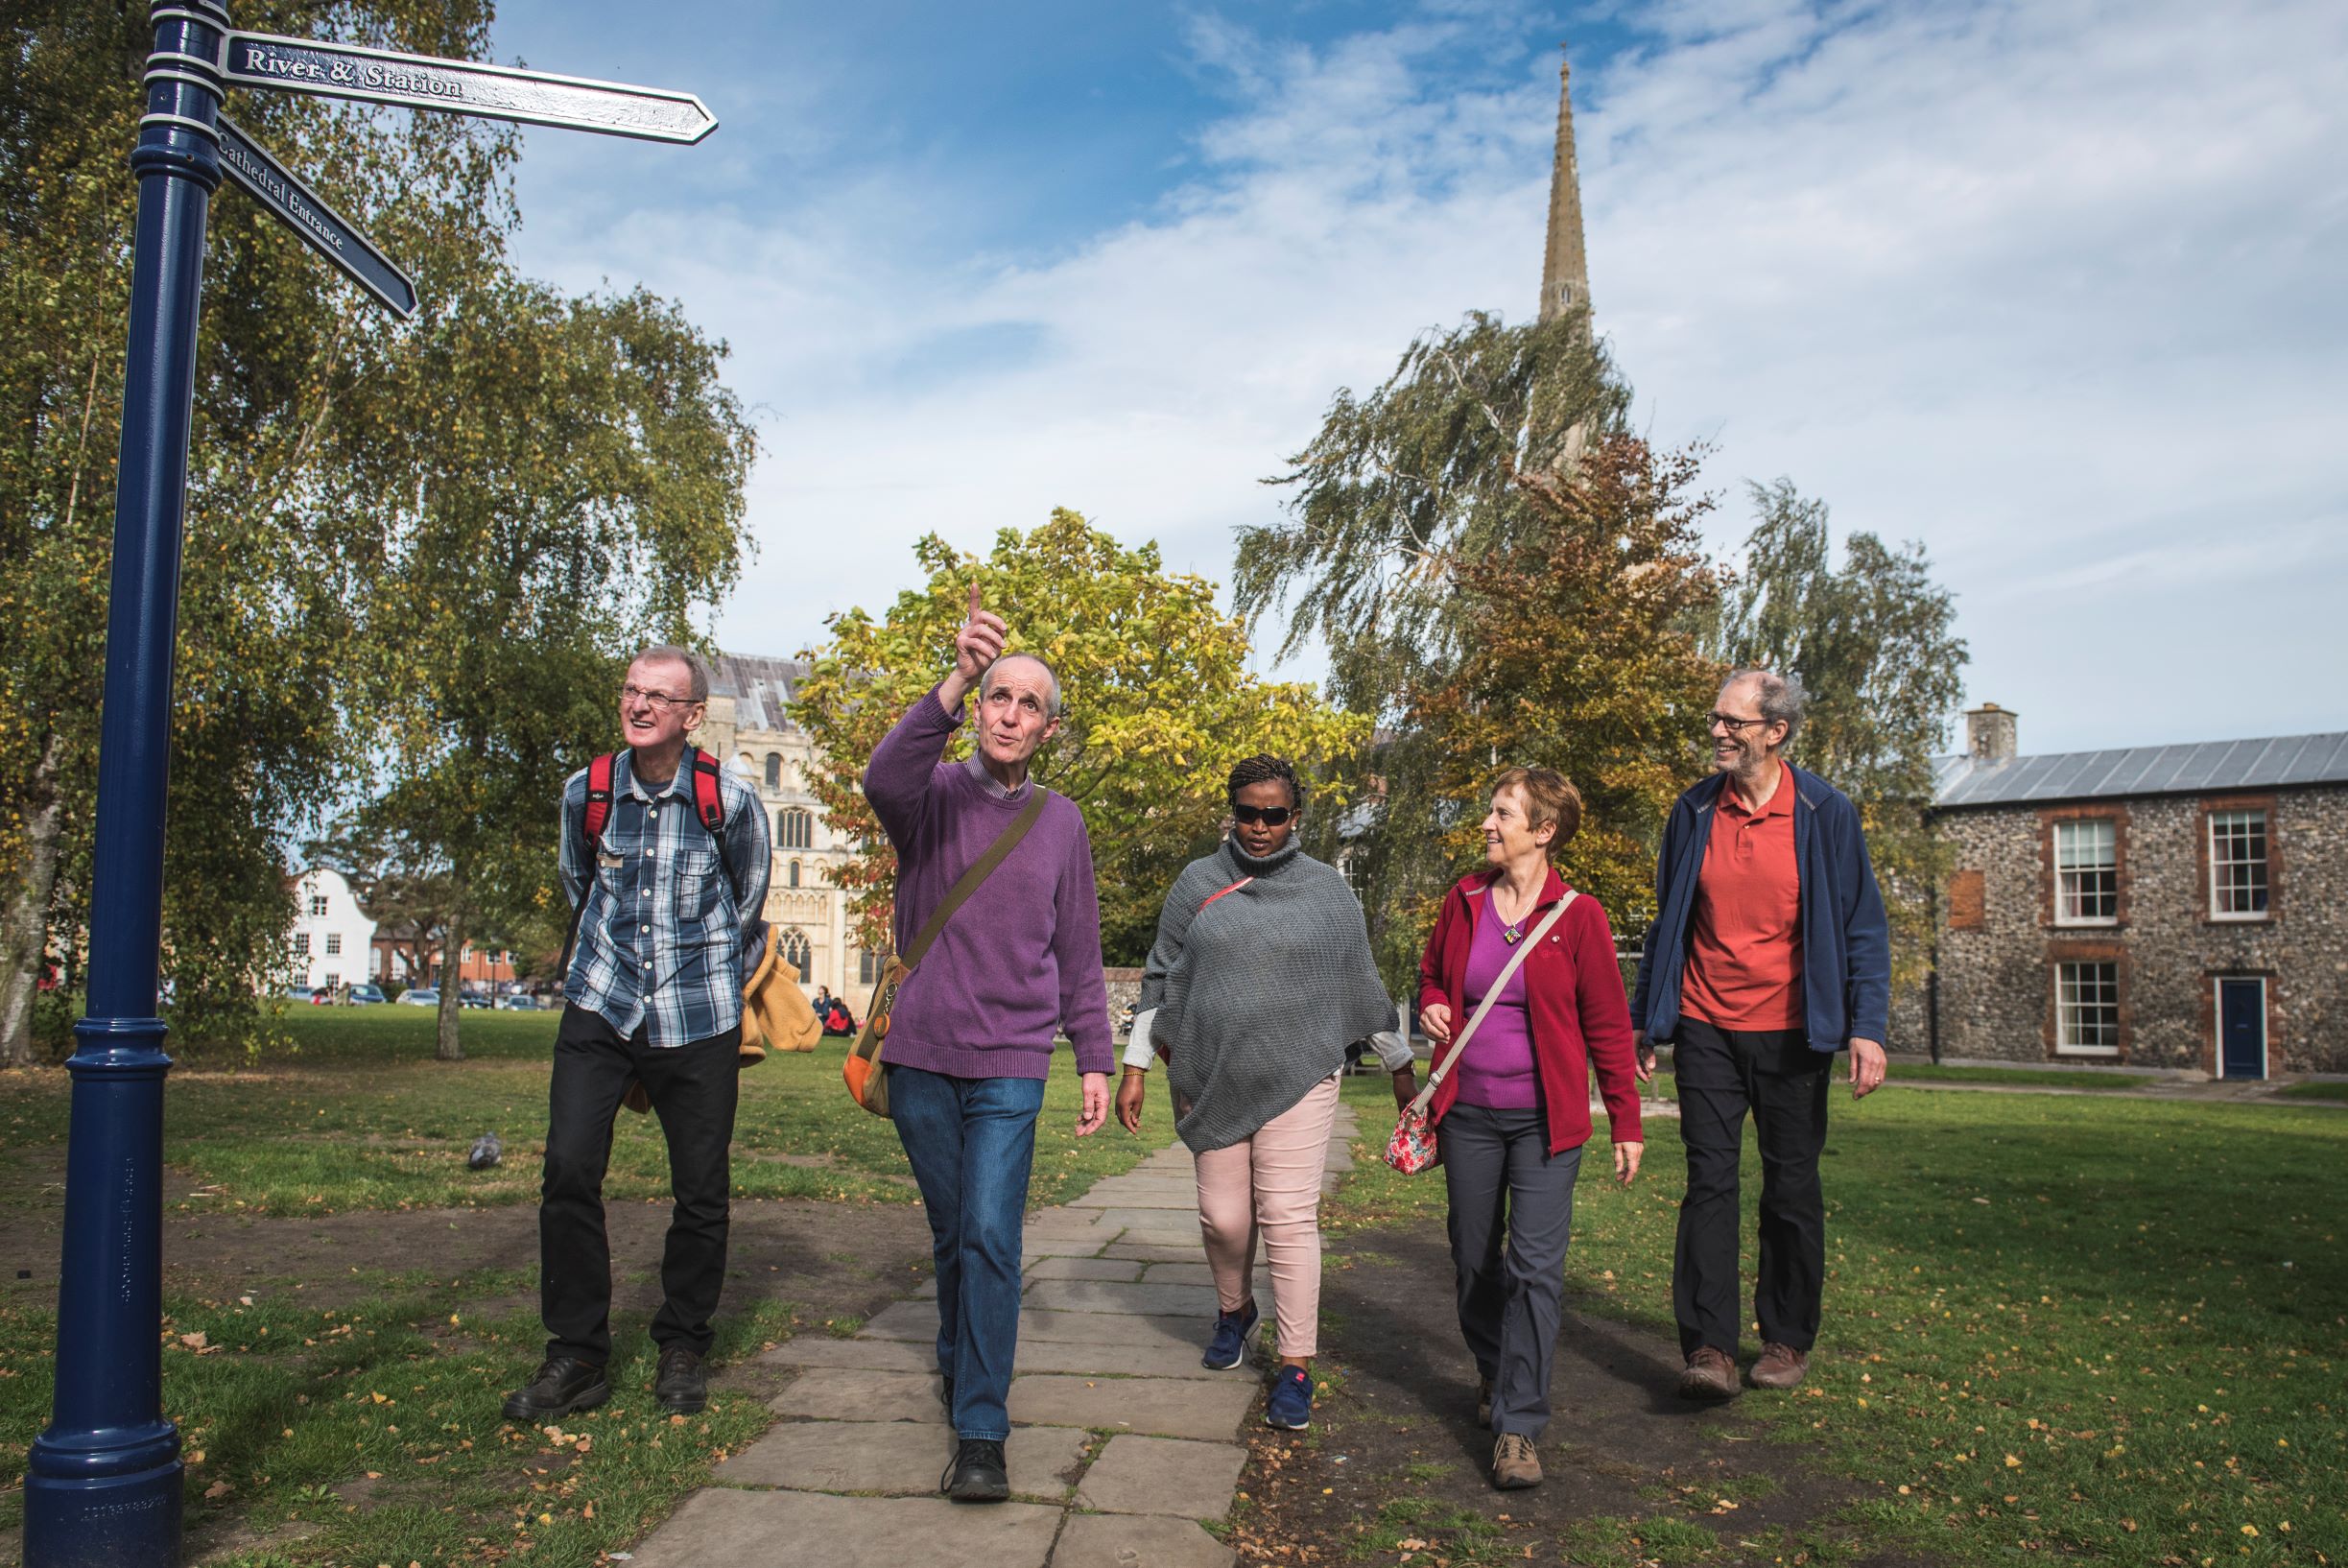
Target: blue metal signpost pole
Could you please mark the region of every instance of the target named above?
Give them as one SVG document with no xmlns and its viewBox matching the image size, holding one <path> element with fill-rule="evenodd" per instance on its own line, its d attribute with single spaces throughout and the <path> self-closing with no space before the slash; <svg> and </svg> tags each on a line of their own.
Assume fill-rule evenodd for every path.
<svg viewBox="0 0 2348 1568">
<path fill-rule="evenodd" d="M 216 62 L 231 21 L 220 0 L 158 0 L 138 144 L 130 158 L 138 192 L 98 783 L 86 1015 L 76 1027 L 53 1424 L 32 1445 L 23 1490 L 27 1568 L 148 1568 L 179 1563 L 182 1472 L 179 1434 L 160 1410 L 161 1180 L 165 1025 L 157 1016 L 164 819 L 184 490 L 189 450 L 202 256 L 210 196 L 221 180 L 214 126 L 222 98 Z"/>
</svg>

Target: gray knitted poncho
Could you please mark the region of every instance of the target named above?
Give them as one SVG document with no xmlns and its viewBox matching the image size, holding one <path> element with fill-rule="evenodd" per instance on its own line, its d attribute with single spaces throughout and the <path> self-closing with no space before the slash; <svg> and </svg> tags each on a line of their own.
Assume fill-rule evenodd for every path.
<svg viewBox="0 0 2348 1568">
<path fill-rule="evenodd" d="M 1169 1083 L 1177 1107 L 1188 1105 L 1175 1128 L 1194 1152 L 1222 1148 L 1246 1139 L 1342 1065 L 1349 1046 L 1395 1025 L 1395 1010 L 1376 970 L 1359 903 L 1336 868 L 1302 854 L 1293 839 L 1273 856 L 1256 861 L 1228 839 L 1216 853 L 1186 866 L 1165 901 L 1143 980 L 1138 1010 L 1157 1010 L 1150 1038 L 1171 1050 Z M 1220 890 L 1249 875 L 1255 880 L 1201 908 Z"/>
</svg>

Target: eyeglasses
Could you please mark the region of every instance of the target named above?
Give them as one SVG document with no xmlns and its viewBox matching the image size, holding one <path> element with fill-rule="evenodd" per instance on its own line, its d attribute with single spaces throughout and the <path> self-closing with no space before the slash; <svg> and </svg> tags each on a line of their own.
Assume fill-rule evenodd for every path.
<svg viewBox="0 0 2348 1568">
<path fill-rule="evenodd" d="M 1741 732 L 1746 727 L 1774 722 L 1765 717 L 1740 718 L 1715 711 L 1708 715 L 1707 727 L 1716 725 L 1725 727 L 1733 733 Z"/>
<path fill-rule="evenodd" d="M 1244 824 L 1261 823 L 1265 825 L 1279 826 L 1290 821 L 1294 813 L 1292 807 L 1261 807 L 1246 805 L 1234 805 L 1231 810 L 1235 821 Z"/>
<path fill-rule="evenodd" d="M 640 700 L 652 705 L 656 712 L 664 713 L 673 707 L 693 706 L 697 699 L 676 697 L 666 693 L 642 689 L 629 683 L 621 687 L 620 698 L 623 703 Z"/>
</svg>

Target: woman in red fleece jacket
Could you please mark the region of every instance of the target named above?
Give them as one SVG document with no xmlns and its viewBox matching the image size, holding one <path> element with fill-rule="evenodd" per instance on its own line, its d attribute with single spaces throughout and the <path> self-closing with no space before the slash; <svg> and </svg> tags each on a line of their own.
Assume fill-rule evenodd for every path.
<svg viewBox="0 0 2348 1568">
<path fill-rule="evenodd" d="M 1561 900 L 1568 905 L 1510 978 L 1431 1100 L 1447 1182 L 1459 1326 L 1479 1369 L 1479 1420 L 1496 1433 L 1492 1476 L 1502 1488 L 1531 1486 L 1543 1478 L 1534 1443 L 1550 1420 L 1549 1389 L 1580 1148 L 1591 1136 L 1588 1085 L 1595 1065 L 1609 1118 L 1618 1180 L 1635 1178 L 1643 1148 L 1630 1020 L 1607 915 L 1596 901 L 1570 891 L 1549 859 L 1578 829 L 1582 801 L 1571 783 L 1553 769 L 1514 767 L 1496 779 L 1484 829 L 1488 867 L 1461 879 L 1445 899 L 1420 966 L 1420 1019 L 1440 1059 L 1505 969 L 1518 943 L 1532 937 Z"/>
</svg>

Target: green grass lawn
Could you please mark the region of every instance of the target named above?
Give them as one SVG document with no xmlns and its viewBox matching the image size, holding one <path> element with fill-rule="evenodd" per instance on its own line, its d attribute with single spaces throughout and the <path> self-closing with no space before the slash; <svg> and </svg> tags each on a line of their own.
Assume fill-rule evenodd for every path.
<svg viewBox="0 0 2348 1568">
<path fill-rule="evenodd" d="M 1876 1493 L 1836 1523 L 1857 1552 L 1980 1564 L 2042 1555 L 2142 1565 L 2348 1562 L 2348 1122 L 2322 1109 L 2028 1096 L 1887 1094 L 1855 1105 L 1838 1086 L 1824 1168 L 1830 1215 L 1827 1319 L 1810 1382 L 1797 1395 L 1743 1400 Z M 1685 1163 L 1673 1120 L 1648 1122 L 1648 1171 L 1628 1193 L 1586 1162 L 1567 1282 L 1585 1306 L 1670 1332 L 1669 1264 Z M 1332 1229 L 1441 1219 L 1441 1176 L 1400 1177 L 1362 1147 L 1356 1172 L 1328 1206 Z M 1350 1081 L 1365 1131 L 1381 1138 L 1392 1115 L 1377 1085 Z"/>
<path fill-rule="evenodd" d="M 2051 1087 L 2103 1091 L 2143 1090 L 2159 1081 L 2146 1075 L 2087 1070 L 1949 1066 L 1894 1062 L 1889 1071 L 1892 1081 L 1979 1083 L 2014 1087 Z"/>
<path fill-rule="evenodd" d="M 526 1550 L 532 1563 L 588 1564 L 637 1536 L 773 1419 L 757 1398 L 719 1392 L 700 1417 L 666 1416 L 644 1392 L 654 1358 L 638 1319 L 622 1322 L 611 1404 L 561 1423 L 559 1437 L 496 1420 L 496 1400 L 528 1377 L 543 1347 L 543 1330 L 527 1311 L 476 1321 L 454 1310 L 469 1300 L 534 1291 L 534 1270 L 448 1279 L 371 1271 L 338 1287 L 364 1293 L 363 1304 L 342 1311 L 317 1311 L 294 1292 L 166 1300 L 164 1402 L 182 1434 L 191 1524 L 216 1531 L 225 1518 L 273 1544 L 216 1560 L 247 1568 L 316 1563 L 493 1562 Z M 24 1444 L 48 1419 L 51 1314 L 0 1309 L 0 1530 L 19 1523 Z M 719 1315 L 716 1359 L 731 1362 L 795 1332 L 788 1303 L 757 1302 Z"/>
<path fill-rule="evenodd" d="M 563 1424 L 559 1437 L 498 1421 L 497 1400 L 527 1378 L 544 1344 L 534 1310 L 535 1268 L 448 1274 L 386 1269 L 384 1259 L 356 1258 L 333 1285 L 336 1312 L 284 1286 L 166 1295 L 164 1398 L 186 1441 L 191 1522 L 271 1532 L 270 1545 L 217 1558 L 237 1568 L 393 1561 L 592 1564 L 634 1538 L 773 1419 L 757 1396 L 720 1392 L 704 1416 L 674 1421 L 652 1407 L 643 1321 L 621 1314 L 612 1405 Z M 181 1214 L 228 1211 L 245 1219 L 535 1201 L 555 1014 L 474 1013 L 462 1020 L 467 1061 L 435 1062 L 430 1011 L 386 1007 L 289 1012 L 297 1052 L 225 1071 L 194 1053 L 172 1073 L 166 1099 L 167 1201 Z M 916 1200 L 893 1126 L 856 1107 L 840 1082 L 844 1042 L 828 1041 L 816 1054 L 772 1056 L 744 1075 L 733 1171 L 735 1196 L 903 1204 Z M 19 1525 L 25 1447 L 49 1417 L 54 1314 L 0 1302 L 0 1533 Z M 60 1166 L 69 1097 L 65 1074 L 53 1070 L 0 1074 L 0 1201 L 32 1204 Z M 1077 1079 L 1057 1061 L 1039 1126 L 1032 1203 L 1050 1204 L 1134 1164 L 1155 1145 L 1116 1128 L 1076 1139 Z M 667 1196 L 665 1154 L 652 1118 L 621 1113 L 606 1195 L 614 1202 Z M 790 1302 L 742 1295 L 720 1312 L 714 1359 L 723 1366 L 823 1322 L 801 1322 Z M 486 1174 L 464 1169 L 470 1142 L 491 1128 L 505 1139 L 505 1163 Z M 469 1303 L 507 1303 L 478 1321 Z"/>
<path fill-rule="evenodd" d="M 168 1200 L 178 1207 L 275 1215 L 535 1201 L 545 1126 L 547 1075 L 557 1014 L 480 1012 L 463 1018 L 464 1062 L 433 1060 L 435 1014 L 395 1005 L 365 1009 L 291 1010 L 286 1018 L 297 1049 L 254 1065 L 208 1069 L 201 1056 L 174 1069 L 166 1094 L 166 1160 L 175 1173 Z M 815 1053 L 775 1055 L 744 1073 L 732 1176 L 735 1197 L 907 1202 L 915 1199 L 893 1125 L 861 1110 L 840 1081 L 846 1042 L 826 1039 Z M 1149 1149 L 1114 1126 L 1085 1140 L 1073 1135 L 1080 1090 L 1070 1063 L 1056 1060 L 1039 1126 L 1032 1205 L 1052 1204 L 1134 1164 Z M 51 1070 L 0 1076 L 0 1158 L 54 1158 L 63 1141 L 70 1097 L 64 1073 Z M 620 1114 L 606 1192 L 613 1200 L 664 1197 L 668 1190 L 665 1149 L 653 1117 Z M 485 1174 L 467 1171 L 464 1158 L 475 1137 L 495 1129 L 506 1146 L 504 1164 Z"/>
<path fill-rule="evenodd" d="M 2348 1102 L 2348 1082 L 2335 1081 L 2306 1081 L 2288 1086 L 2279 1092 L 2282 1098 L 2336 1102 Z"/>
</svg>

